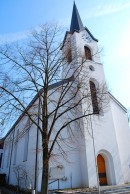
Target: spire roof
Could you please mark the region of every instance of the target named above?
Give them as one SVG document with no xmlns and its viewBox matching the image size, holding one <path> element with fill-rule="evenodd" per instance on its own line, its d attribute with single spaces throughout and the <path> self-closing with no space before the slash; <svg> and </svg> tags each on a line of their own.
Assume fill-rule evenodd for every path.
<svg viewBox="0 0 130 194">
<path fill-rule="evenodd" d="M 74 32 L 78 32 L 78 33 L 83 30 L 87 31 L 87 32 L 94 41 L 98 42 L 98 38 L 97 40 L 88 29 L 87 27 L 84 27 L 81 19 L 77 8 L 75 3 L 74 1 L 73 7 L 72 16 L 71 20 L 70 31 L 67 31 L 65 35 L 61 49 L 64 47 L 64 44 L 66 40 L 66 38 L 68 35 L 69 34 L 73 34 Z"/>
<path fill-rule="evenodd" d="M 70 32 L 73 33 L 74 31 L 78 31 L 79 33 L 79 31 L 84 29 L 84 27 L 81 19 L 77 8 L 75 2 L 74 2 L 72 15 L 70 28 Z"/>
</svg>

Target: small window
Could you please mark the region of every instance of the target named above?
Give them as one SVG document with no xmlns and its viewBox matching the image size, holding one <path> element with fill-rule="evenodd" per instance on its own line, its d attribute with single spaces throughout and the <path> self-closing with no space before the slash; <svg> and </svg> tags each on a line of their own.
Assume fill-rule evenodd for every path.
<svg viewBox="0 0 130 194">
<path fill-rule="evenodd" d="M 1 169 L 2 159 L 3 153 L 1 153 L 0 158 L 0 167 Z"/>
<path fill-rule="evenodd" d="M 88 60 L 92 60 L 91 50 L 86 46 L 84 46 L 85 54 L 86 59 Z"/>
<path fill-rule="evenodd" d="M 5 147 L 2 155 L 1 168 L 5 167 L 4 166 L 5 153 Z"/>
<path fill-rule="evenodd" d="M 17 153 L 18 149 L 17 151 L 18 147 L 18 143 L 19 135 L 19 128 L 17 131 L 16 139 L 14 143 L 15 144 L 14 147 L 14 158 L 13 163 L 15 166 L 17 158 Z"/>
<path fill-rule="evenodd" d="M 93 113 L 95 113 L 99 114 L 99 109 L 98 105 L 97 94 L 96 87 L 94 83 L 95 82 L 90 81 L 90 86 L 91 96 L 93 109 Z"/>
<path fill-rule="evenodd" d="M 29 128 L 28 128 L 24 136 L 24 150 L 23 161 L 27 161 L 28 154 L 28 150 L 29 138 Z"/>
<path fill-rule="evenodd" d="M 0 149 L 3 149 L 3 144 L 0 144 Z"/>
<path fill-rule="evenodd" d="M 7 158 L 7 162 L 6 166 L 8 169 L 10 160 L 11 154 L 11 150 L 12 146 L 11 142 L 10 142 L 7 149 L 8 149 L 8 151 L 7 155 L 8 153 Z"/>
<path fill-rule="evenodd" d="M 68 64 L 69 63 L 73 62 L 72 61 L 72 56 L 71 49 L 70 47 L 67 51 L 67 56 L 66 56 Z"/>
<path fill-rule="evenodd" d="M 95 68 L 91 65 L 90 64 L 89 68 L 91 71 L 95 71 Z"/>
<path fill-rule="evenodd" d="M 14 153 L 14 159 L 13 164 L 16 164 L 17 152 L 17 143 L 15 144 Z"/>
</svg>

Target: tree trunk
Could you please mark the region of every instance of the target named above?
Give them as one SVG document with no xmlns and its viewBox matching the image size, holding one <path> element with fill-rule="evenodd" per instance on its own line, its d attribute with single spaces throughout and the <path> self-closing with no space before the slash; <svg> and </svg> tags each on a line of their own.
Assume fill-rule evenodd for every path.
<svg viewBox="0 0 130 194">
<path fill-rule="evenodd" d="M 48 144 L 48 106 L 47 102 L 48 90 L 48 85 L 47 72 L 46 75 L 46 83 L 44 89 L 43 105 L 42 114 L 43 120 L 42 125 L 43 129 L 42 138 L 42 146 L 43 158 L 42 175 L 41 192 L 41 194 L 48 194 L 48 173 L 49 163 Z"/>
<path fill-rule="evenodd" d="M 41 194 L 48 194 L 48 174 L 49 164 L 48 153 L 48 149 L 46 148 L 44 146 L 43 156 L 43 160 L 42 175 L 42 179 L 41 190 Z M 44 150 L 46 149 L 46 151 Z"/>
</svg>

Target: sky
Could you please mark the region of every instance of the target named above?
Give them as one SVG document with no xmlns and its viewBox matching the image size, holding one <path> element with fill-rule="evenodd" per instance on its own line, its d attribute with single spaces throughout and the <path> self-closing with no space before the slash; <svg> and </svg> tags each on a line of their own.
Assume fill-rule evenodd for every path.
<svg viewBox="0 0 130 194">
<path fill-rule="evenodd" d="M 88 28 L 95 38 L 99 39 L 99 46 L 103 48 L 103 52 L 101 54 L 101 60 L 103 64 L 107 82 L 110 92 L 128 109 L 130 109 L 130 0 L 79 0 L 75 0 L 78 10 L 84 25 Z M 27 36 L 27 33 L 31 30 L 38 27 L 38 26 L 47 22 L 58 22 L 64 25 L 69 29 L 72 12 L 73 0 L 20 0 L 22 1 L 14 0 L 0 0 L 0 46 L 6 42 L 10 43 L 11 42 L 24 40 Z"/>
</svg>

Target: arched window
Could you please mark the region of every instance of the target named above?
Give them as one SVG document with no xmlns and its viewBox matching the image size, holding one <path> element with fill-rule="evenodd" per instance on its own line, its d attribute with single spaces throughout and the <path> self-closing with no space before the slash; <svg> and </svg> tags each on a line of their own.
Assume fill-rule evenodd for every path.
<svg viewBox="0 0 130 194">
<path fill-rule="evenodd" d="M 67 58 L 67 62 L 70 63 L 72 62 L 72 57 L 71 48 L 68 48 L 66 58 Z"/>
<path fill-rule="evenodd" d="M 91 50 L 86 46 L 84 46 L 85 54 L 86 59 L 92 60 Z"/>
<path fill-rule="evenodd" d="M 99 109 L 98 105 L 97 94 L 96 87 L 94 83 L 95 82 L 90 81 L 90 86 L 91 96 L 93 109 L 93 113 L 97 113 L 98 114 L 99 113 Z"/>
</svg>

